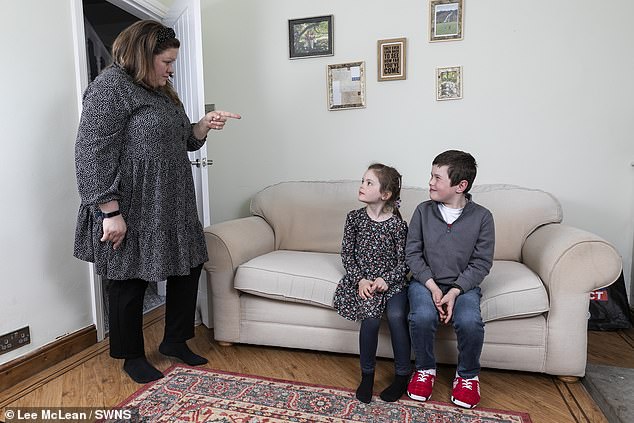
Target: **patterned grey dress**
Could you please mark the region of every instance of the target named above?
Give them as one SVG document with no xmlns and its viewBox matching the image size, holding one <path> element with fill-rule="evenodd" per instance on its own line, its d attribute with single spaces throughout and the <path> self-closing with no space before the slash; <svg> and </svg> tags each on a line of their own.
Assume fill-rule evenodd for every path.
<svg viewBox="0 0 634 423">
<path fill-rule="evenodd" d="M 187 275 L 191 269 L 208 260 L 202 225 L 198 218 L 191 166 L 186 152 L 198 150 L 205 142 L 193 136 L 191 124 L 182 106 L 176 104 L 163 93 L 146 89 L 135 83 L 123 69 L 117 66 L 112 66 L 103 71 L 89 86 L 84 94 L 83 107 L 75 148 L 78 189 L 81 199 L 76 228 L 74 254 L 79 259 L 95 263 L 97 273 L 111 279 L 120 280 L 137 278 L 152 281 L 165 280 L 168 276 Z M 121 213 L 127 225 L 127 233 L 120 247 L 114 251 L 111 242 L 100 242 L 103 233 L 102 219 L 95 214 L 98 205 L 115 199 L 119 201 Z"/>
<path fill-rule="evenodd" d="M 405 288 L 407 284 L 406 277 L 408 270 L 405 260 L 405 247 L 407 235 L 407 222 L 395 216 L 381 222 L 374 221 L 368 216 L 365 207 L 360 209 L 349 212 L 347 216 L 342 243 L 342 259 L 346 274 L 336 288 L 333 304 L 338 313 L 344 318 L 355 321 L 367 318 L 381 318 L 386 306 L 388 299 Z M 375 292 L 372 298 L 365 300 L 358 295 L 358 283 L 362 278 L 373 280 L 381 276 L 388 285 L 388 290 L 383 293 Z"/>
</svg>

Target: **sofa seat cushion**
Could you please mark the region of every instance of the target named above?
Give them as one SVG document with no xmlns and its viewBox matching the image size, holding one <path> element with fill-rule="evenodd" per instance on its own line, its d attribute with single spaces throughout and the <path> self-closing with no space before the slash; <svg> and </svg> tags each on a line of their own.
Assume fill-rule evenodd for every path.
<svg viewBox="0 0 634 423">
<path fill-rule="evenodd" d="M 238 267 L 234 281 L 234 289 L 254 295 L 277 300 L 302 303 L 331 308 L 336 287 L 345 273 L 339 254 L 278 250 L 250 260 Z M 481 310 L 484 322 L 534 316 L 546 312 L 549 308 L 548 297 L 544 286 L 539 277 L 524 265 L 517 262 L 496 260 L 489 274 L 481 284 L 482 293 Z"/>
<path fill-rule="evenodd" d="M 332 307 L 334 292 L 345 271 L 343 267 L 340 254 L 307 252 L 299 251 L 278 250 L 255 258 L 239 266 L 234 279 L 234 286 L 237 290 L 264 297 L 286 301 L 303 303 L 326 307 Z"/>
<path fill-rule="evenodd" d="M 505 319 L 529 317 L 544 313 L 549 310 L 548 296 L 544 284 L 538 276 L 522 263 L 512 261 L 494 260 L 491 271 L 481 284 L 482 293 L 481 306 L 481 313 L 485 322 Z"/>
</svg>

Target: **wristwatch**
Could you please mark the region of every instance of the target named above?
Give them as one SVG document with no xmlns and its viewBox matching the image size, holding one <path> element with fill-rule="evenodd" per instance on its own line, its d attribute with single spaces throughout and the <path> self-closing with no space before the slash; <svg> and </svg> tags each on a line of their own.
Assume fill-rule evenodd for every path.
<svg viewBox="0 0 634 423">
<path fill-rule="evenodd" d="M 97 217 L 100 217 L 104 219 L 114 217 L 120 215 L 120 210 L 118 210 L 106 213 L 101 211 L 102 210 L 97 210 L 96 213 Z"/>
</svg>

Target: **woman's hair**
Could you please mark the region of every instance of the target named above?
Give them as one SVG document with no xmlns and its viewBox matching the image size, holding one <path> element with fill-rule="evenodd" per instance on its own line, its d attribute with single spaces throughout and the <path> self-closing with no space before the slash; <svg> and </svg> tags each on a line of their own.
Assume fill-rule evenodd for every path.
<svg viewBox="0 0 634 423">
<path fill-rule="evenodd" d="M 133 78 L 134 82 L 150 90 L 156 90 L 165 93 L 177 104 L 181 104 L 180 100 L 170 81 L 164 86 L 153 87 L 154 69 L 154 56 L 160 54 L 169 48 L 180 48 L 180 42 L 175 36 L 173 29 L 164 26 L 158 22 L 150 20 L 141 20 L 131 25 L 122 31 L 113 42 L 112 50 L 113 62 L 122 68 Z"/>
<path fill-rule="evenodd" d="M 399 209 L 400 203 L 400 196 L 402 176 L 395 168 L 379 163 L 369 165 L 368 170 L 372 170 L 376 175 L 379 181 L 381 193 L 390 192 L 391 194 L 390 198 L 386 201 L 386 207 L 392 211 L 398 218 L 402 219 Z"/>
</svg>

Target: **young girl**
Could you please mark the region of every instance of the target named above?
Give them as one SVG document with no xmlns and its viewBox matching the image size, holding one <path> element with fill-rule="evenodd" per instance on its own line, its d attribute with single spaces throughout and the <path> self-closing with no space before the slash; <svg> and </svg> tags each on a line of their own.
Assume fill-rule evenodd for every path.
<svg viewBox="0 0 634 423">
<path fill-rule="evenodd" d="M 404 252 L 407 234 L 407 225 L 397 210 L 401 186 L 401 176 L 396 169 L 382 164 L 373 164 L 365 171 L 357 198 L 367 206 L 348 212 L 342 244 L 342 259 L 346 274 L 337 287 L 334 298 L 334 307 L 342 317 L 355 321 L 361 320 L 359 337 L 361 374 L 361 382 L 356 392 L 357 399 L 368 404 L 372 397 L 379 327 L 383 311 L 387 312 L 395 363 L 395 375 L 393 383 L 380 393 L 384 401 L 395 402 L 405 393 L 411 369 L 410 354 L 410 342 L 407 319 L 408 311 L 406 281 L 407 270 Z"/>
</svg>

